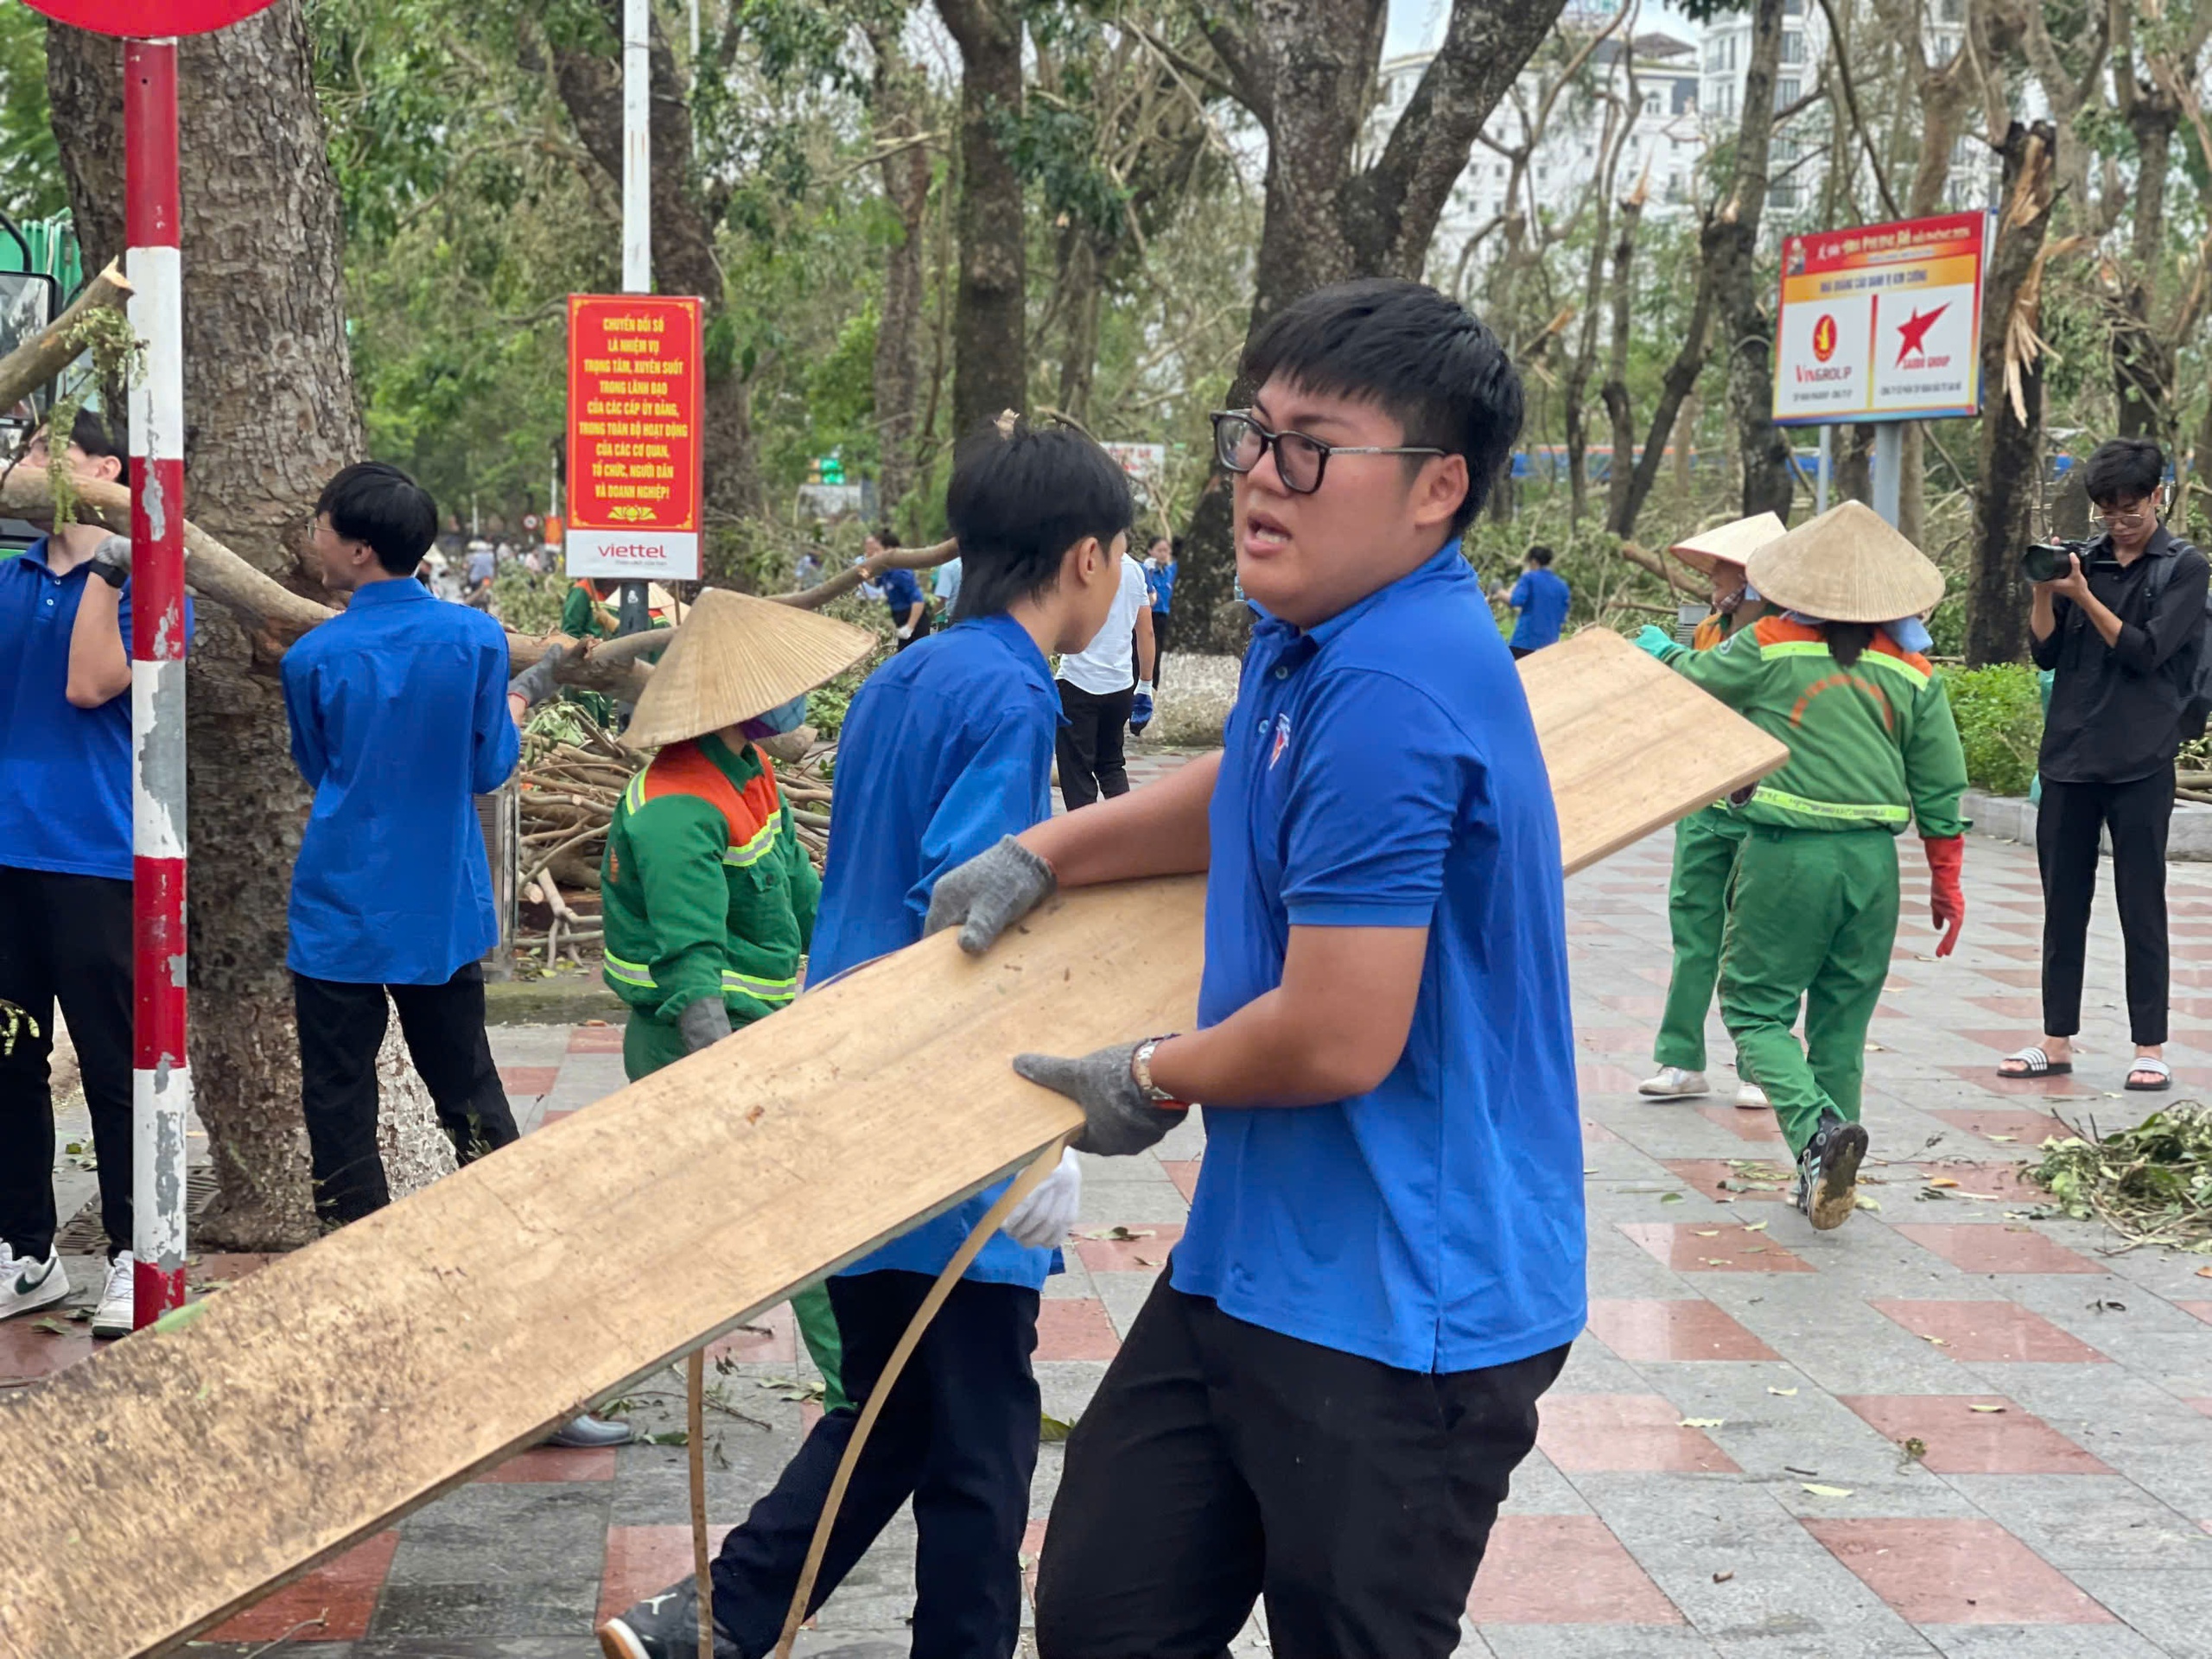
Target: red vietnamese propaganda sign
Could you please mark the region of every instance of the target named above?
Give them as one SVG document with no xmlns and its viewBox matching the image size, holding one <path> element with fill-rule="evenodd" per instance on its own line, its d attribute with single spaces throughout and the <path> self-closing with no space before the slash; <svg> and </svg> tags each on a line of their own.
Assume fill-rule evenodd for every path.
<svg viewBox="0 0 2212 1659">
<path fill-rule="evenodd" d="M 571 295 L 569 302 L 568 510 L 563 544 L 565 569 L 573 576 L 696 581 L 700 573 L 703 385 L 701 301 L 692 296 Z"/>
</svg>

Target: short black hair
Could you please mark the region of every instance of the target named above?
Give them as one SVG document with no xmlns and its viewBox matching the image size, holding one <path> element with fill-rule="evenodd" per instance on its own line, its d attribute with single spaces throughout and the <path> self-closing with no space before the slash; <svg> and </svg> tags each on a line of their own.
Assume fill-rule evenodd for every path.
<svg viewBox="0 0 2212 1659">
<path fill-rule="evenodd" d="M 2101 507 L 2125 500 L 2142 500 L 2152 496 L 2164 479 L 2165 458 L 2157 443 L 2146 437 L 2123 437 L 2109 439 L 2098 446 L 2088 459 L 2083 479 L 2088 499 Z"/>
<path fill-rule="evenodd" d="M 369 545 L 384 569 L 397 575 L 412 575 L 436 536 L 437 515 L 433 498 L 402 470 L 386 462 L 365 461 L 343 468 L 323 486 L 316 503 L 316 516 L 326 516 L 339 536 Z"/>
<path fill-rule="evenodd" d="M 1554 555 L 1552 549 L 1543 544 L 1535 544 L 1529 548 L 1525 556 L 1526 559 L 1540 567 L 1548 567 L 1553 562 Z"/>
<path fill-rule="evenodd" d="M 119 425 L 111 429 L 100 415 L 80 406 L 74 414 L 67 448 L 73 447 L 92 458 L 115 457 L 120 463 L 118 481 L 127 485 L 130 481 L 130 464 L 127 441 Z M 52 449 L 50 423 L 47 423 L 48 448 Z"/>
<path fill-rule="evenodd" d="M 1524 404 L 1520 378 L 1494 333 L 1465 308 L 1427 284 L 1398 279 L 1368 279 L 1325 287 L 1294 301 L 1267 322 L 1244 353 L 1240 377 L 1255 388 L 1279 373 L 1309 392 L 1370 401 L 1400 423 L 1407 445 L 1434 447 L 1465 457 L 1468 490 L 1452 522 L 1454 535 L 1465 530 L 1486 499 L 1520 432 Z"/>
<path fill-rule="evenodd" d="M 880 545 L 887 549 L 894 549 L 902 546 L 896 531 L 887 525 L 877 528 L 873 533 Z"/>
<path fill-rule="evenodd" d="M 1072 426 L 1017 420 L 1003 433 L 994 422 L 962 443 L 946 494 L 946 518 L 959 547 L 963 575 L 955 609 L 956 620 L 1001 613 L 1019 600 L 1046 592 L 1055 585 L 1066 551 L 1087 537 L 1107 547 L 1135 521 L 1135 502 L 1126 474 L 1097 443 Z"/>
</svg>

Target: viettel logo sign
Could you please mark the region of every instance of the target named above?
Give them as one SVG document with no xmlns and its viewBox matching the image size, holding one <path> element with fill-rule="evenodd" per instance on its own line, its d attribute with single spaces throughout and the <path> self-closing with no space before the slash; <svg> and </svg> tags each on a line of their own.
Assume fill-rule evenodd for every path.
<svg viewBox="0 0 2212 1659">
<path fill-rule="evenodd" d="M 1832 315 L 1823 314 L 1816 321 L 1811 337 L 1812 348 L 1817 361 L 1826 363 L 1834 356 L 1838 339 L 1838 329 Z"/>
</svg>

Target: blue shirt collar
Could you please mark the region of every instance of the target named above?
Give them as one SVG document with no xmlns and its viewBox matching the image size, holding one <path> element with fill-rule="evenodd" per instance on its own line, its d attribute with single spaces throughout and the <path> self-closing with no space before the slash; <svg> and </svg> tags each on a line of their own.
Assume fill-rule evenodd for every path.
<svg viewBox="0 0 2212 1659">
<path fill-rule="evenodd" d="M 410 599 L 429 600 L 435 597 L 412 575 L 369 583 L 353 591 L 348 604 L 349 609 L 365 603 L 377 604 L 407 601 Z"/>
<path fill-rule="evenodd" d="M 1271 633 L 1281 639 L 1304 638 L 1318 649 L 1347 628 L 1360 617 L 1393 596 L 1440 580 L 1465 575 L 1467 571 L 1459 537 L 1447 541 L 1434 555 L 1402 576 L 1366 595 L 1342 611 L 1303 631 L 1274 616 L 1255 601 L 1251 607 L 1260 619 L 1255 631 Z"/>
<path fill-rule="evenodd" d="M 1048 659 L 1026 628 L 1009 615 L 1001 612 L 983 616 L 963 619 L 954 625 L 955 629 L 974 627 L 992 634 L 1026 666 L 1031 666 L 1049 680 L 1050 666 Z"/>
</svg>

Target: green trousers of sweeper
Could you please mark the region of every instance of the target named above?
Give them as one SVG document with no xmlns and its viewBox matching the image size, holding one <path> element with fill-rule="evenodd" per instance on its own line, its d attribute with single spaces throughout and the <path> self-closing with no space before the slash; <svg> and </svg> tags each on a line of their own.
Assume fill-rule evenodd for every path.
<svg viewBox="0 0 2212 1659">
<path fill-rule="evenodd" d="M 1766 1091 L 1794 1158 L 1809 1142 L 1825 1110 L 1859 1121 L 1866 1036 L 1889 967 L 1899 914 L 1899 879 L 1895 838 L 1883 829 L 1825 831 L 1754 826 L 1738 853 L 1720 972 L 1720 1002 L 1724 1022 L 1737 1046 L 1739 1071 Z M 1802 1011 L 1806 1038 L 1802 1047 L 1792 1029 Z"/>
<path fill-rule="evenodd" d="M 828 1413 L 851 1406 L 842 1385 L 842 1341 L 825 1286 L 817 1283 L 791 1298 L 791 1305 L 800 1336 L 825 1382 L 823 1409 Z M 632 1011 L 625 1032 L 624 1060 L 626 1075 L 632 1082 L 684 1058 L 688 1049 L 678 1027 Z"/>
<path fill-rule="evenodd" d="M 1748 826 L 1718 808 L 1695 812 L 1678 821 L 1669 900 L 1673 958 L 1667 998 L 1653 1052 L 1656 1065 L 1702 1072 L 1707 1064 L 1706 1027 L 1719 975 L 1730 882 Z"/>
</svg>

